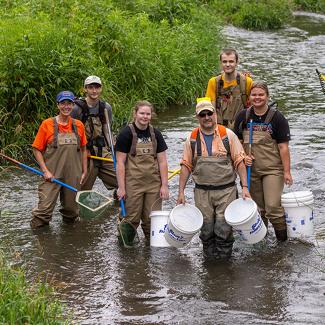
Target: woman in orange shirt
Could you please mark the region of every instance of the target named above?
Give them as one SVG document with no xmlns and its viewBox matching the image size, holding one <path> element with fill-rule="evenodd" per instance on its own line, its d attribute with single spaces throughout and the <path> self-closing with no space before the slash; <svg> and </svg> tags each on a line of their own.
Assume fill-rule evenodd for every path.
<svg viewBox="0 0 325 325">
<path fill-rule="evenodd" d="M 60 211 L 65 222 L 72 223 L 78 218 L 78 206 L 75 200 L 76 193 L 51 181 L 53 177 L 78 189 L 86 177 L 87 165 L 86 137 L 83 123 L 70 117 L 74 102 L 74 94 L 69 91 L 62 91 L 57 95 L 56 100 L 59 113 L 57 116 L 44 120 L 41 125 L 32 146 L 34 155 L 38 162 L 44 176 L 39 185 L 38 192 L 39 199 L 38 206 L 34 208 L 32 214 L 31 227 L 35 229 L 49 224 L 58 196 L 60 195 L 61 208 Z"/>
</svg>

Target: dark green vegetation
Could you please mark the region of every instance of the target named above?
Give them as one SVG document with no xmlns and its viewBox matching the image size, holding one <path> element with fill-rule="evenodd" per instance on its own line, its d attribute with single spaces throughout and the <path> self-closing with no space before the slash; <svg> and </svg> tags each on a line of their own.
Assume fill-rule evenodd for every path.
<svg viewBox="0 0 325 325">
<path fill-rule="evenodd" d="M 224 45 L 220 37 L 220 27 L 224 22 L 251 29 L 268 29 L 279 28 L 290 21 L 292 11 L 297 6 L 302 9 L 324 10 L 324 0 L 285 0 L 230 0 L 226 1 L 216 0 L 97 0 L 95 3 L 87 0 L 41 0 L 37 1 L 15 0 L 0 0 L 2 10 L 0 14 L 1 37 L 0 54 L 0 147 L 9 154 L 22 160 L 29 148 L 41 120 L 56 114 L 55 96 L 58 91 L 69 89 L 82 96 L 82 82 L 87 75 L 96 74 L 104 80 L 104 97 L 113 105 L 116 129 L 129 119 L 131 109 L 137 99 L 146 99 L 153 102 L 158 110 L 175 103 L 192 103 L 196 97 L 203 95 L 208 78 L 218 70 L 217 59 L 220 48 Z"/>
<path fill-rule="evenodd" d="M 16 1 L 13 5 L 12 1 L 2 1 L 2 7 L 8 8 L 2 12 L 1 27 L 1 45 L 0 68 L 1 85 L 0 92 L 0 148 L 4 148 L 13 156 L 20 156 L 20 149 L 29 147 L 41 120 L 56 113 L 55 94 L 62 89 L 70 89 L 81 95 L 83 79 L 90 74 L 100 75 L 104 82 L 104 97 L 113 104 L 116 127 L 129 119 L 130 111 L 136 100 L 147 99 L 151 101 L 160 109 L 171 103 L 189 103 L 196 95 L 201 95 L 216 60 L 216 54 L 219 49 L 219 26 L 216 19 L 205 7 L 202 1 L 152 1 L 116 1 L 100 0 L 95 2 L 62 0 L 58 1 Z"/>
<path fill-rule="evenodd" d="M 325 0 L 294 0 L 295 6 L 296 4 L 296 9 L 314 12 L 325 13 Z"/>
<path fill-rule="evenodd" d="M 27 283 L 23 270 L 9 267 L 5 261 L 2 255 L 0 257 L 0 323 L 5 324 L 69 324 L 69 321 L 65 320 L 62 304 L 58 302 L 54 295 L 53 291 L 47 284 L 39 282 L 32 285 Z"/>
</svg>

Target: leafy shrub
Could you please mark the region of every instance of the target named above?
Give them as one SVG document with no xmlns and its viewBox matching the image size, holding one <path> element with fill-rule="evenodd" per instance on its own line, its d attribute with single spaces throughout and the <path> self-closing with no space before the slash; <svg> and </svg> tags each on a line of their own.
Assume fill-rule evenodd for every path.
<svg viewBox="0 0 325 325">
<path fill-rule="evenodd" d="M 317 12 L 325 13 L 325 0 L 294 0 L 294 2 L 296 5 L 297 9 L 302 10 Z"/>
</svg>

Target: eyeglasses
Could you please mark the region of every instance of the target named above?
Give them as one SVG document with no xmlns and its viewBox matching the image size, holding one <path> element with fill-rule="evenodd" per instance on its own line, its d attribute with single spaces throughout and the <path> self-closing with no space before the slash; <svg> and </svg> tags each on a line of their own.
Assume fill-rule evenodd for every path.
<svg viewBox="0 0 325 325">
<path fill-rule="evenodd" d="M 212 116 L 214 112 L 210 111 L 209 111 L 205 113 L 203 112 L 202 112 L 198 114 L 199 116 L 199 117 L 203 118 L 207 116 Z"/>
</svg>

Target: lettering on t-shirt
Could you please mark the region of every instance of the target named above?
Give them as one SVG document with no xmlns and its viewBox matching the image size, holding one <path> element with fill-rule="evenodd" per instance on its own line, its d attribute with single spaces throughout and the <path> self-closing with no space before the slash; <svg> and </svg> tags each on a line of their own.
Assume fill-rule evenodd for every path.
<svg viewBox="0 0 325 325">
<path fill-rule="evenodd" d="M 258 123 L 258 125 L 255 121 L 253 124 L 253 132 L 255 131 L 259 131 L 268 132 L 269 134 L 273 134 L 272 125 L 271 123 L 265 124 L 267 123 Z"/>
</svg>

